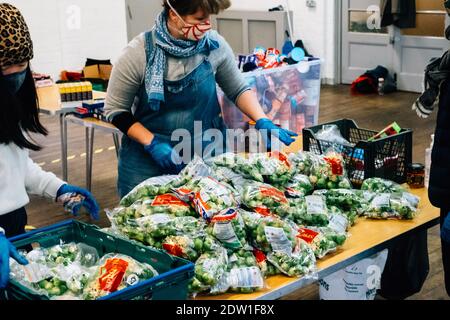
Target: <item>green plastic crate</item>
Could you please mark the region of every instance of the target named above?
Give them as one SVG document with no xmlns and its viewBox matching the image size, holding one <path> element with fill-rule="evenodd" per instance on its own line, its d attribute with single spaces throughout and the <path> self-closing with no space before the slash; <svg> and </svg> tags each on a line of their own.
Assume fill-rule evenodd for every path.
<svg viewBox="0 0 450 320">
<path fill-rule="evenodd" d="M 177 257 L 171 256 L 164 252 L 152 249 L 103 232 L 96 226 L 86 224 L 78 221 L 71 220 L 64 222 L 9 239 L 18 248 L 30 245 L 38 245 L 42 247 L 49 247 L 59 244 L 61 240 L 66 243 L 73 242 L 87 244 L 97 249 L 100 257 L 109 253 L 118 253 L 127 255 L 139 261 L 150 264 L 158 271 L 159 275 L 151 279 L 139 283 L 133 286 L 110 294 L 98 300 L 130 300 L 134 299 L 173 300 L 185 300 L 188 296 L 188 285 L 194 274 L 194 264 L 188 261 Z M 48 300 L 49 298 L 35 293 L 12 279 L 7 289 L 7 298 L 11 300 Z"/>
</svg>

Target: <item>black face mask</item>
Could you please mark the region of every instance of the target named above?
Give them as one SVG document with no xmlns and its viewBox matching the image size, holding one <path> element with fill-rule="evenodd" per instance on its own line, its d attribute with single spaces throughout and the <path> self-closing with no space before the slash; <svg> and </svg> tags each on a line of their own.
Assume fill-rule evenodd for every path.
<svg viewBox="0 0 450 320">
<path fill-rule="evenodd" d="M 450 16 L 450 0 L 446 0 L 444 4 L 445 7 L 449 16 Z M 450 26 L 448 26 L 445 33 L 447 39 L 450 40 Z"/>
<path fill-rule="evenodd" d="M 26 70 L 16 73 L 15 73 L 8 75 L 2 77 L 2 81 L 6 86 L 6 87 L 11 94 L 15 95 L 20 89 L 25 81 L 27 73 L 27 69 L 24 69 Z"/>
</svg>

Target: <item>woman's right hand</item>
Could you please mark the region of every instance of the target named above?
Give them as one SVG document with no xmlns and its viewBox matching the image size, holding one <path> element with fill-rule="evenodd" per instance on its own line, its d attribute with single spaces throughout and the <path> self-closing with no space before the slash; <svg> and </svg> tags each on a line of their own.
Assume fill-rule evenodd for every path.
<svg viewBox="0 0 450 320">
<path fill-rule="evenodd" d="M 180 156 L 169 144 L 164 142 L 158 138 L 154 137 L 151 143 L 143 148 L 150 154 L 157 164 L 163 169 L 167 171 L 167 173 L 176 174 L 180 173 L 184 167 L 183 162 Z"/>
<path fill-rule="evenodd" d="M 24 265 L 28 264 L 28 261 L 24 257 L 19 254 L 17 250 L 6 237 L 4 234 L 0 232 L 0 289 L 5 289 L 9 281 L 9 276 L 10 272 L 9 263 L 10 257 L 16 260 L 19 264 Z"/>
</svg>

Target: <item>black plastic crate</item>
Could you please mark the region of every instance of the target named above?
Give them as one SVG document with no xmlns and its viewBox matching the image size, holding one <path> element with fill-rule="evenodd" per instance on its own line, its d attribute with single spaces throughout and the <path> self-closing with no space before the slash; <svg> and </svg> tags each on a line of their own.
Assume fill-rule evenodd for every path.
<svg viewBox="0 0 450 320">
<path fill-rule="evenodd" d="M 348 176 L 355 187 L 360 187 L 363 181 L 368 178 L 377 177 L 383 178 L 394 181 L 398 183 L 405 183 L 407 176 L 407 167 L 412 161 L 412 150 L 413 132 L 409 129 L 403 129 L 399 134 L 380 139 L 370 142 L 367 140 L 379 132 L 366 129 L 359 128 L 354 120 L 346 119 L 342 119 L 335 121 L 304 129 L 303 132 L 303 149 L 317 154 L 325 154 L 327 150 L 332 149 L 339 151 L 344 157 Z M 330 125 L 332 124 L 337 125 L 343 137 L 355 146 L 351 147 L 317 139 L 314 135 L 321 130 L 324 125 Z"/>
</svg>

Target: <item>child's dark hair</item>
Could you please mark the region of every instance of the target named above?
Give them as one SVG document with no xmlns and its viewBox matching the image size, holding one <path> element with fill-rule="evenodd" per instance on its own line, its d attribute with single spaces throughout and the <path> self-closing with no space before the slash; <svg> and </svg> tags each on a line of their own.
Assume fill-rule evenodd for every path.
<svg viewBox="0 0 450 320">
<path fill-rule="evenodd" d="M 9 91 L 4 83 L 3 77 L 0 73 L 0 144 L 5 144 L 14 143 L 19 147 L 37 151 L 42 148 L 34 142 L 28 135 L 30 133 L 37 133 L 47 136 L 48 132 L 39 121 L 39 106 L 36 89 L 30 66 L 27 67 L 25 82 L 15 96 Z"/>
</svg>

